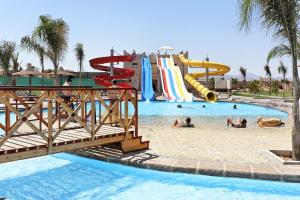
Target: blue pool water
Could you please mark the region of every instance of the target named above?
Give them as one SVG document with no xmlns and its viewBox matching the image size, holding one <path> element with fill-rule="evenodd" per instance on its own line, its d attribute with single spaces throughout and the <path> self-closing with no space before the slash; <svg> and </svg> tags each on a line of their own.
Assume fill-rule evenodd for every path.
<svg viewBox="0 0 300 200">
<path fill-rule="evenodd" d="M 213 126 L 220 125 L 224 126 L 227 117 L 231 117 L 235 118 L 238 116 L 242 118 L 246 118 L 248 121 L 248 127 L 255 127 L 258 125 L 255 122 L 258 117 L 275 117 L 279 118 L 284 121 L 286 121 L 288 117 L 288 113 L 275 109 L 266 107 L 240 103 L 220 102 L 213 103 L 201 102 L 183 102 L 179 103 L 184 107 L 180 109 L 177 107 L 178 103 L 174 103 L 162 101 L 148 103 L 144 102 L 138 102 L 139 125 L 144 126 L 169 126 L 173 123 L 175 119 L 179 119 L 184 120 L 184 117 L 188 116 L 192 117 L 193 123 L 197 126 L 203 126 L 203 124 Z M 129 104 L 129 114 L 132 115 L 134 110 L 132 104 Z M 5 116 L 3 112 L 0 115 L 0 122 L 4 123 Z M 99 104 L 95 106 L 98 114 L 99 109 L 105 110 L 103 106 L 100 107 Z M 11 123 L 15 122 L 15 115 L 11 113 Z M 237 104 L 237 109 L 233 109 L 233 105 Z M 4 133 L 0 128 L 0 136 Z M 124 112 L 124 104 L 122 107 L 123 114 Z M 205 108 L 201 107 L 205 104 Z M 46 117 L 46 110 L 44 115 Z M 88 112 L 90 108 L 88 108 L 87 111 Z"/>
<path fill-rule="evenodd" d="M 68 154 L 55 154 L 57 155 L 46 156 L 2 164 L 0 166 L 0 197 L 5 197 L 11 199 L 91 199 L 130 200 L 134 199 L 153 200 L 177 200 L 220 199 L 225 200 L 230 199 L 249 199 L 256 200 L 263 199 L 265 200 L 270 199 L 287 200 L 300 198 L 300 184 L 232 178 L 213 177 L 200 175 L 195 175 L 176 173 L 170 173 L 134 168 L 80 157 Z"/>
<path fill-rule="evenodd" d="M 149 103 L 143 102 L 139 102 L 138 109 L 139 107 L 139 115 L 146 116 L 161 115 L 168 116 L 172 115 L 173 116 L 187 115 L 194 116 L 261 116 L 259 115 L 266 116 L 278 116 L 287 117 L 287 113 L 274 109 L 266 107 L 247 104 L 240 103 L 222 102 L 211 103 L 203 102 L 190 102 L 180 103 L 183 108 L 180 109 L 176 107 L 179 103 L 161 102 L 153 102 Z M 233 105 L 237 104 L 237 109 L 233 109 Z M 205 104 L 205 108 L 201 107 Z"/>
</svg>

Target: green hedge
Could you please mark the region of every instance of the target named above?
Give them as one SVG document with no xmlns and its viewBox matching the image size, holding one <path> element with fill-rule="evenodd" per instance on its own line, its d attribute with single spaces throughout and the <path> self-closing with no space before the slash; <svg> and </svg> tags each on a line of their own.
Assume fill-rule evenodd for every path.
<svg viewBox="0 0 300 200">
<path fill-rule="evenodd" d="M 16 85 L 19 86 L 29 86 L 29 77 L 17 77 L 16 80 Z M 100 87 L 96 85 L 93 79 L 82 78 L 82 86 L 85 86 Z M 10 85 L 11 83 L 11 77 L 5 77 L 1 76 L 0 79 L 0 85 L 4 86 L 6 85 Z M 42 84 L 42 79 L 39 77 L 32 77 L 32 86 L 41 86 Z M 44 86 L 53 86 L 54 84 L 54 82 L 52 78 L 44 78 Z M 72 85 L 77 86 L 79 86 L 79 78 L 73 78 L 72 81 Z M 63 84 L 66 81 L 67 77 L 63 77 L 61 80 Z"/>
</svg>

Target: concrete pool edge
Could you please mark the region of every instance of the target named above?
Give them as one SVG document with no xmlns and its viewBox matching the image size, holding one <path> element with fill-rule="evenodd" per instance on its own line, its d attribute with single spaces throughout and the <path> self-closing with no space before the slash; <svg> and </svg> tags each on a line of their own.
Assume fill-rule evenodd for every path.
<svg viewBox="0 0 300 200">
<path fill-rule="evenodd" d="M 96 159 L 108 162 L 110 162 L 142 168 L 170 172 L 180 172 L 185 173 L 206 175 L 215 176 L 230 177 L 241 178 L 256 179 L 277 181 L 292 182 L 300 183 L 300 170 L 299 166 L 290 166 L 278 164 L 275 165 L 243 163 L 214 161 L 199 160 L 195 160 L 187 158 L 179 158 L 165 157 L 145 152 L 139 152 L 116 156 L 112 156 L 105 154 L 100 154 L 96 151 L 82 150 L 78 150 L 73 154 Z M 279 103 L 276 105 L 270 105 L 270 107 L 289 113 L 288 114 L 289 121 L 291 118 L 291 106 L 285 103 Z M 231 102 L 251 104 L 261 106 L 265 106 L 265 103 L 260 100 L 252 99 L 239 99 Z"/>
<path fill-rule="evenodd" d="M 242 178 L 255 179 L 287 182 L 300 183 L 300 172 L 299 167 L 282 165 L 265 165 L 247 163 L 243 164 L 230 162 L 217 162 L 201 160 L 197 160 L 184 158 L 175 158 L 158 156 L 143 152 L 138 152 L 127 154 L 120 156 L 109 156 L 93 151 L 93 152 L 88 149 L 83 150 L 79 150 L 71 152 L 70 153 L 81 156 L 103 161 L 147 169 L 169 172 L 174 172 L 205 175 L 223 177 Z"/>
</svg>

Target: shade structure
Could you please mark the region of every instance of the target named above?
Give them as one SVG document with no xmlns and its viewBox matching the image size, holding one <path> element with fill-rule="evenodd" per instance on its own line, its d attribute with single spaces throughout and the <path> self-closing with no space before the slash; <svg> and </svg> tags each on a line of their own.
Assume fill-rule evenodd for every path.
<svg viewBox="0 0 300 200">
<path fill-rule="evenodd" d="M 66 76 L 75 76 L 75 73 L 73 73 L 63 69 L 61 66 L 57 71 L 57 75 Z M 49 75 L 54 75 L 54 72 L 50 72 L 50 73 L 47 74 Z"/>
<path fill-rule="evenodd" d="M 42 73 L 37 70 L 32 66 L 29 66 L 25 69 L 27 70 L 22 70 L 18 72 L 12 73 L 13 76 L 30 76 L 39 75 L 43 75 Z"/>
<path fill-rule="evenodd" d="M 63 67 L 59 67 L 59 69 L 57 71 L 57 75 L 59 76 L 60 80 L 60 84 L 62 84 L 62 77 L 65 76 L 75 76 L 75 73 L 73 73 L 63 69 Z M 49 74 L 48 72 L 48 75 L 53 76 L 54 74 L 54 72 L 50 72 Z"/>
<path fill-rule="evenodd" d="M 31 87 L 32 81 L 32 76 L 44 75 L 44 74 L 40 72 L 35 68 L 33 67 L 35 66 L 29 65 L 28 65 L 26 69 L 27 70 L 22 70 L 18 72 L 12 73 L 13 76 L 29 76 L 29 84 Z"/>
</svg>

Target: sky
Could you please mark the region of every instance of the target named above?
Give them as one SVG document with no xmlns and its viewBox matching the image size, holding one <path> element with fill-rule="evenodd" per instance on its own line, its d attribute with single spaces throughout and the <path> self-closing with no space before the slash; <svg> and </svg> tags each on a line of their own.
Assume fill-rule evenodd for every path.
<svg viewBox="0 0 300 200">
<path fill-rule="evenodd" d="M 50 15 L 54 18 L 62 18 L 69 26 L 69 47 L 65 57 L 61 64 L 65 69 L 78 70 L 78 64 L 73 50 L 77 42 L 83 43 L 86 57 L 84 61 L 84 71 L 94 71 L 89 65 L 89 60 L 96 57 L 108 56 L 112 47 L 121 54 L 124 49 L 130 51 L 134 50 L 138 53 L 147 52 L 145 53 L 157 52 L 158 48 L 165 45 L 173 47 L 175 53 L 188 50 L 190 59 L 202 60 L 207 56 L 214 62 L 222 63 L 231 67 L 229 74 L 238 75 L 240 66 L 246 67 L 249 73 L 265 76 L 263 67 L 266 63 L 266 57 L 270 49 L 283 41 L 276 40 L 261 27 L 258 21 L 254 21 L 250 32 L 240 31 L 238 26 L 239 14 L 236 0 L 187 0 L 183 1 L 167 0 L 84 0 L 0 0 L 0 40 L 7 40 L 19 42 L 21 37 L 30 34 L 37 25 L 39 16 L 45 14 Z M 35 66 L 39 66 L 39 61 L 36 54 L 19 49 L 21 65 L 24 66 L 29 62 Z M 277 71 L 281 59 L 274 59 L 270 64 L 273 76 L 280 76 Z M 291 71 L 289 59 L 283 59 L 288 68 L 290 77 Z M 49 60 L 46 64 L 46 68 L 53 68 Z"/>
</svg>

